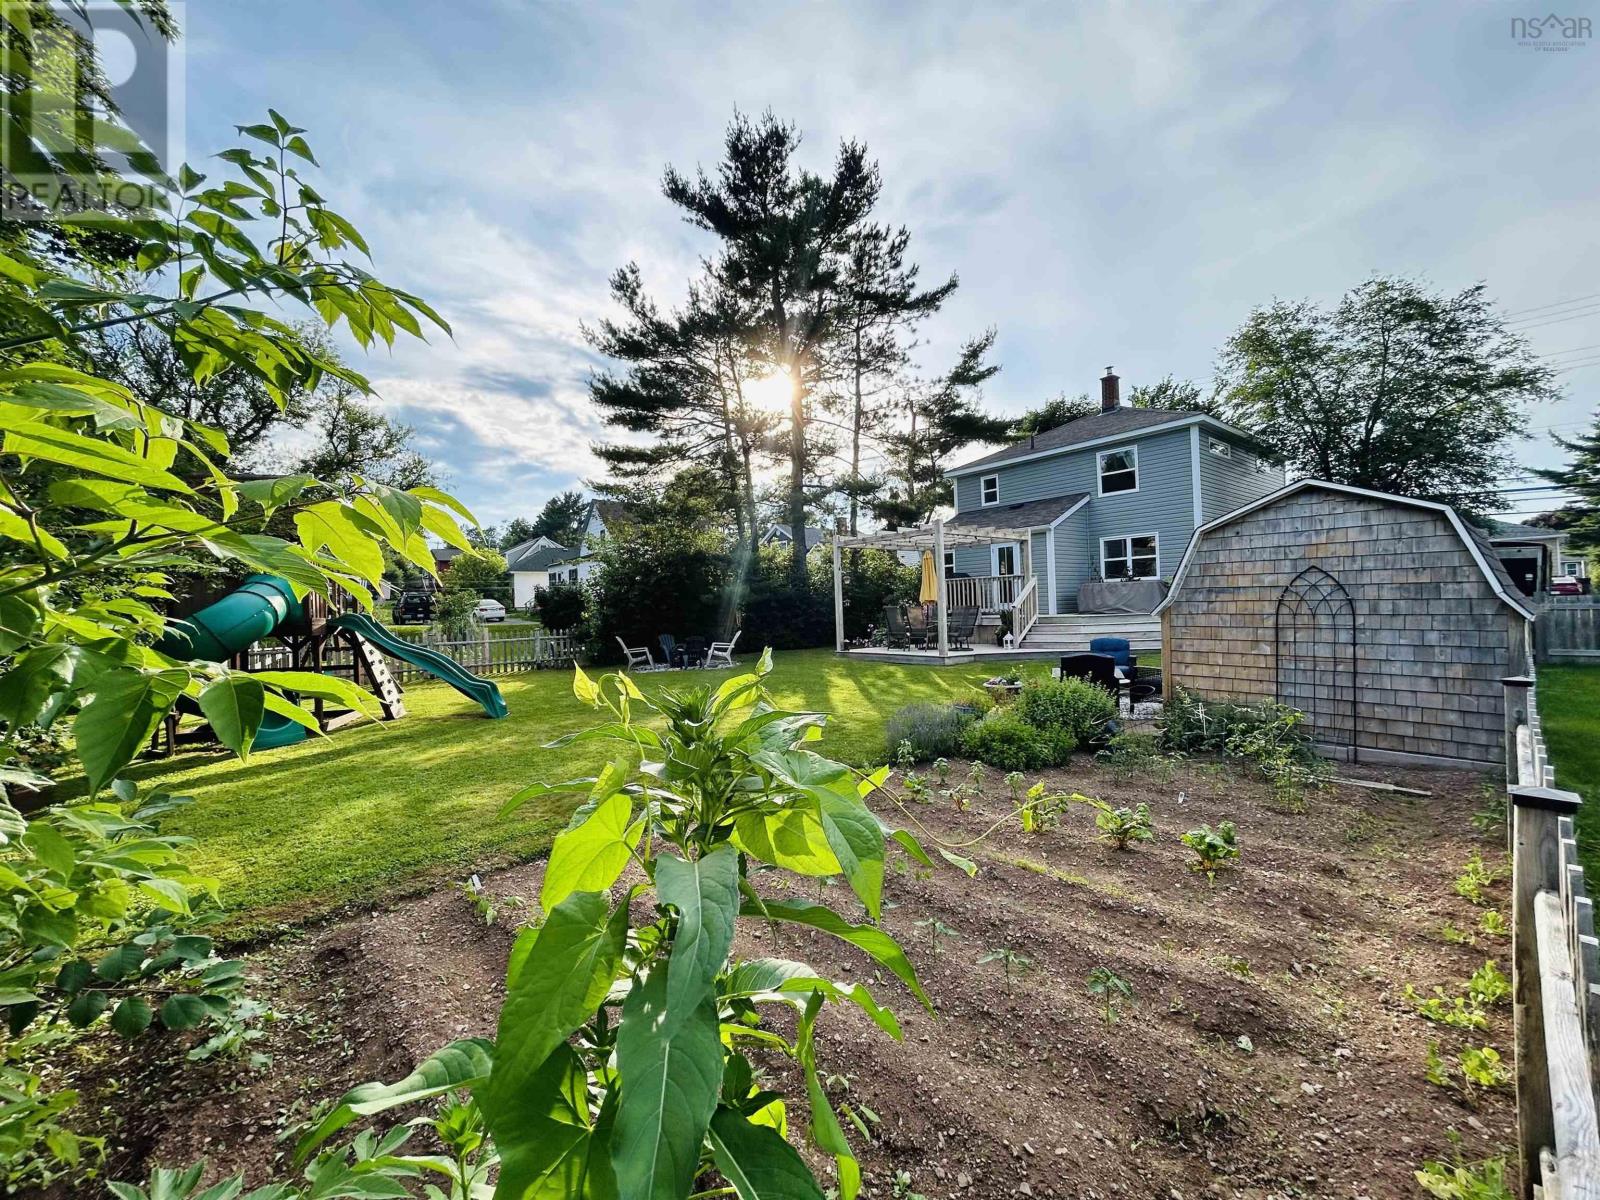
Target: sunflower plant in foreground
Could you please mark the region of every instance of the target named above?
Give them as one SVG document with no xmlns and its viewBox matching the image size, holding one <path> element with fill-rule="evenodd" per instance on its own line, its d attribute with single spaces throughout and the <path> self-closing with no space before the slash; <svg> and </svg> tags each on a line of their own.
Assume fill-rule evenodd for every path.
<svg viewBox="0 0 1600 1200">
<path fill-rule="evenodd" d="M 300 1144 L 302 1162 L 349 1122 L 402 1104 L 470 1089 L 486 1121 L 498 1167 L 497 1197 L 685 1198 L 695 1194 L 822 1198 L 823 1191 L 789 1140 L 785 1099 L 761 1085 L 752 1053 L 793 1058 L 805 1079 L 811 1139 L 836 1161 L 837 1193 L 849 1200 L 860 1190 L 860 1169 L 818 1075 L 814 1033 L 820 1013 L 830 1003 L 853 1003 L 892 1038 L 902 1036 L 898 1020 L 860 983 L 829 980 L 804 963 L 773 957 L 739 960 L 730 955 L 741 916 L 773 930 L 788 922 L 827 932 L 854 945 L 932 1008 L 902 947 L 875 923 L 880 917 L 886 848 L 892 841 L 925 865 L 933 864 L 914 836 L 883 821 L 864 802 L 889 771 L 863 775 L 808 748 L 820 736 L 824 715 L 776 709 L 763 686 L 772 663 L 768 651 L 752 673 L 647 699 L 626 674 L 574 675 L 578 699 L 609 714 L 609 722 L 554 743 L 594 740 L 614 743 L 617 752 L 595 777 L 527 787 L 505 806 L 503 814 L 540 795 L 580 791 L 588 796 L 554 843 L 542 889 L 543 925 L 522 930 L 512 951 L 496 1039 L 453 1042 L 397 1084 L 357 1088 Z M 817 903 L 754 887 L 758 864 L 807 877 L 843 876 L 866 916 L 860 923 Z M 794 1011 L 793 1024 L 775 1029 L 764 1018 L 774 1006 Z"/>
</svg>

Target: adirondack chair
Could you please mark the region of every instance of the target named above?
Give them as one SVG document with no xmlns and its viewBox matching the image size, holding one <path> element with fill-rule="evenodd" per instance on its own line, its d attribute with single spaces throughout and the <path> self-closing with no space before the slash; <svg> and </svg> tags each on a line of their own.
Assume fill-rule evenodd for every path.
<svg viewBox="0 0 1600 1200">
<path fill-rule="evenodd" d="M 904 648 L 910 645 L 905 621 L 897 605 L 887 605 L 884 609 L 886 628 L 886 647 L 891 648 Z"/>
<path fill-rule="evenodd" d="M 725 642 L 713 642 L 706 655 L 704 664 L 707 669 L 727 667 L 732 668 L 734 664 L 732 654 L 743 630 L 737 630 L 731 639 Z"/>
<path fill-rule="evenodd" d="M 635 671 L 653 671 L 662 669 L 653 659 L 647 647 L 629 647 L 618 635 L 616 639 L 626 655 L 627 669 Z"/>
</svg>

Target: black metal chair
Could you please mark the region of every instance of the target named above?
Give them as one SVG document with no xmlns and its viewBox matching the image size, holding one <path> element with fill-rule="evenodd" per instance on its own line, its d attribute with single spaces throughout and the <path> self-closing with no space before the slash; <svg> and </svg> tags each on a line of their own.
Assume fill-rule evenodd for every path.
<svg viewBox="0 0 1600 1200">
<path fill-rule="evenodd" d="M 1124 681 L 1117 675 L 1115 660 L 1108 655 L 1092 653 L 1081 653 L 1060 656 L 1060 674 L 1062 679 L 1075 678 L 1082 679 L 1101 687 L 1115 697 L 1121 697 Z"/>
<path fill-rule="evenodd" d="M 959 649 L 970 649 L 972 637 L 975 631 L 979 613 L 976 608 L 952 609 L 949 618 L 948 634 L 950 646 Z"/>
<path fill-rule="evenodd" d="M 928 606 L 921 604 L 908 605 L 906 612 L 908 637 L 912 647 L 925 648 L 931 640 L 936 640 L 936 629 L 929 620 Z"/>
<path fill-rule="evenodd" d="M 898 607 L 894 605 L 886 605 L 884 611 L 886 630 L 886 647 L 891 648 L 907 648 L 910 644 L 906 623 Z"/>
</svg>

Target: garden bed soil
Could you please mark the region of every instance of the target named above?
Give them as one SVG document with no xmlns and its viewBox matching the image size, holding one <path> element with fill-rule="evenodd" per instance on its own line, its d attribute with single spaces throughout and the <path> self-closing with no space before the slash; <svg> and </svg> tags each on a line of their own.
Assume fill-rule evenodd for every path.
<svg viewBox="0 0 1600 1200">
<path fill-rule="evenodd" d="M 977 878 L 900 863 L 887 876 L 885 926 L 904 943 L 937 1007 L 934 1017 L 851 948 L 822 934 L 744 924 L 737 953 L 802 958 L 838 978 L 864 980 L 901 1015 L 905 1037 L 897 1045 L 854 1009 L 832 1009 L 820 1024 L 819 1058 L 839 1100 L 876 1115 L 871 1142 L 856 1137 L 870 1194 L 889 1197 L 898 1170 L 926 1197 L 1394 1197 L 1420 1194 L 1411 1174 L 1427 1158 L 1480 1158 L 1514 1146 L 1514 1105 L 1508 1088 L 1468 1102 L 1423 1080 L 1428 1042 L 1452 1057 L 1468 1044 L 1496 1046 L 1510 1059 L 1510 1010 L 1495 1009 L 1487 1032 L 1471 1036 L 1426 1023 L 1402 997 L 1406 984 L 1456 991 L 1487 956 L 1508 971 L 1506 941 L 1477 934 L 1475 947 L 1445 941 L 1441 926 L 1474 929 L 1482 912 L 1454 893 L 1453 881 L 1474 849 L 1497 862 L 1497 848 L 1475 835 L 1468 819 L 1489 793 L 1487 780 L 1467 772 L 1359 771 L 1433 794 L 1426 799 L 1340 786 L 1309 795 L 1302 812 L 1287 811 L 1258 780 L 1210 763 L 1181 763 L 1167 779 L 1125 775 L 1082 761 L 1046 775 L 1053 787 L 1151 807 L 1157 839 L 1125 853 L 1099 843 L 1088 808 L 1073 805 L 1056 829 L 1023 834 L 998 774 L 965 814 L 943 798 L 908 808 L 914 819 L 948 842 L 966 842 L 999 823 L 987 840 L 960 851 L 981 864 Z M 316 1106 L 369 1079 L 395 1079 L 448 1039 L 493 1033 L 516 911 L 485 927 L 461 892 L 449 889 L 287 936 L 251 954 L 256 993 L 283 1014 L 251 1048 L 272 1058 L 256 1071 L 235 1060 L 174 1067 L 176 1046 L 111 1075 L 85 1069 L 85 1105 L 115 1109 L 111 1178 L 137 1179 L 153 1165 L 209 1159 L 209 1178 L 244 1169 L 253 1185 L 283 1174 L 291 1141 Z M 1235 820 L 1243 859 L 1209 886 L 1178 837 L 1194 825 Z M 1135 992 L 1115 1024 L 1106 1024 L 1084 978 L 1100 965 L 1126 979 Z M 543 864 L 530 863 L 484 880 L 493 895 L 536 898 Z M 803 1090 L 793 1067 L 779 1057 L 764 1063 L 804 1124 Z M 1032 960 L 1008 987 L 999 963 L 976 960 L 1003 945 Z M 928 919 L 955 930 L 934 953 Z M 843 889 L 825 889 L 842 912 L 854 908 Z M 793 892 L 815 897 L 817 885 L 800 881 Z M 808 1151 L 824 1180 L 832 1165 Z"/>
</svg>

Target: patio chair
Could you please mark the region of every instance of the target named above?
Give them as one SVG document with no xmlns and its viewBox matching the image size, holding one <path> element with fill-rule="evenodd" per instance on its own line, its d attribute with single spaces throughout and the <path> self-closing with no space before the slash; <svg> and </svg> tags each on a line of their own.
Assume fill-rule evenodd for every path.
<svg viewBox="0 0 1600 1200">
<path fill-rule="evenodd" d="M 688 669 L 697 669 L 706 666 L 706 638 L 696 636 L 683 638 L 683 665 Z"/>
<path fill-rule="evenodd" d="M 674 666 L 682 666 L 681 658 L 676 651 L 676 640 L 673 634 L 665 633 L 658 636 L 658 640 L 663 653 L 663 660 L 666 664 Z"/>
<path fill-rule="evenodd" d="M 922 604 L 915 604 L 907 606 L 906 613 L 907 634 L 910 644 L 915 648 L 926 648 L 930 640 L 936 639 L 936 630 L 931 626 L 927 606 Z"/>
<path fill-rule="evenodd" d="M 653 659 L 648 648 L 642 647 L 635 648 L 627 646 L 619 636 L 616 639 L 625 653 L 627 669 L 637 671 L 653 671 L 662 669 Z"/>
<path fill-rule="evenodd" d="M 1115 661 L 1111 656 L 1099 653 L 1081 653 L 1060 656 L 1060 676 L 1063 680 L 1071 678 L 1083 679 L 1106 690 L 1115 698 L 1121 698 L 1125 681 L 1117 674 Z"/>
<path fill-rule="evenodd" d="M 743 630 L 736 630 L 731 639 L 725 642 L 719 641 L 712 642 L 704 660 L 704 664 L 707 669 L 730 668 L 734 666 L 732 654 Z"/>
<path fill-rule="evenodd" d="M 884 611 L 887 630 L 886 643 L 887 648 L 907 648 L 910 644 L 905 620 L 897 605 L 886 605 Z"/>
<path fill-rule="evenodd" d="M 970 649 L 972 637 L 975 631 L 979 613 L 976 608 L 953 609 L 949 615 L 948 636 L 951 647 L 959 649 Z"/>
<path fill-rule="evenodd" d="M 1089 653 L 1107 655 L 1113 659 L 1116 666 L 1129 674 L 1137 664 L 1137 659 L 1131 652 L 1130 644 L 1126 639 L 1115 637 L 1098 637 L 1091 640 L 1089 646 Z"/>
</svg>

